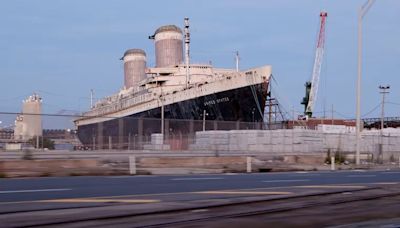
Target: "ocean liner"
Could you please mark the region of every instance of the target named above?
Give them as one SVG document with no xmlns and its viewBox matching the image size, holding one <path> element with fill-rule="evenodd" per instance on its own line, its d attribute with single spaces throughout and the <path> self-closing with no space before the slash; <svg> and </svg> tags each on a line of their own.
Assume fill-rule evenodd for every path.
<svg viewBox="0 0 400 228">
<path fill-rule="evenodd" d="M 164 131 L 164 122 L 161 124 L 161 119 L 176 119 L 192 121 L 202 120 L 206 113 L 208 120 L 252 122 L 262 122 L 265 104 L 268 92 L 268 86 L 271 75 L 271 66 L 267 65 L 242 71 L 239 70 L 238 55 L 236 62 L 236 68 L 230 69 L 215 68 L 210 64 L 190 64 L 189 53 L 190 36 L 188 18 L 185 18 L 184 31 L 174 25 L 160 26 L 149 39 L 154 39 L 156 60 L 155 67 L 146 67 L 146 53 L 140 49 L 130 49 L 126 51 L 121 59 L 124 63 L 124 88 L 115 94 L 104 98 L 93 104 L 90 110 L 84 113 L 74 121 L 78 131 L 78 136 L 82 143 L 90 145 L 93 141 L 108 137 L 113 137 L 120 143 L 124 143 L 130 135 L 147 135 Z M 167 129 L 182 132 L 192 132 L 200 129 L 188 129 L 188 126 L 178 125 L 174 126 L 170 124 Z M 152 124 L 147 124 L 145 128 L 142 121 L 148 118 L 156 118 L 160 120 Z"/>
</svg>

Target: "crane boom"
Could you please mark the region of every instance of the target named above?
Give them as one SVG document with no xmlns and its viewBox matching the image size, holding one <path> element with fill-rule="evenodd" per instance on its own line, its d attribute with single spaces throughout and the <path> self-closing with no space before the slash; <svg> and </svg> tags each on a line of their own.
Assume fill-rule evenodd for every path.
<svg viewBox="0 0 400 228">
<path fill-rule="evenodd" d="M 312 117 L 314 106 L 316 102 L 318 90 L 319 80 L 321 71 L 321 67 L 324 53 L 325 37 L 325 28 L 326 22 L 327 12 L 320 12 L 320 28 L 317 43 L 314 63 L 313 68 L 311 81 L 306 82 L 306 97 L 304 97 L 302 104 L 306 105 L 305 106 L 305 114 L 307 118 Z"/>
</svg>

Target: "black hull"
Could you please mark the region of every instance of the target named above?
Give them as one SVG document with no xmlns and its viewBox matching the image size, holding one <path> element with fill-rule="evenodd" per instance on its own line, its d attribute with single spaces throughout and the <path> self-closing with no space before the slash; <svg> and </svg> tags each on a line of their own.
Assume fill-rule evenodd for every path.
<svg viewBox="0 0 400 228">
<path fill-rule="evenodd" d="M 249 128 L 249 127 L 241 127 L 236 123 L 245 122 L 262 122 L 268 87 L 267 82 L 256 85 L 244 87 L 232 90 L 225 91 L 188 100 L 164 106 L 165 130 L 165 134 L 180 135 L 202 130 L 203 126 L 203 111 L 206 110 L 206 130 L 212 129 L 225 130 Z M 101 147 L 108 144 L 110 140 L 121 148 L 126 147 L 128 141 L 134 136 L 141 140 L 146 137 L 148 137 L 153 133 L 161 133 L 161 107 L 127 116 L 98 123 L 78 126 L 78 136 L 82 144 L 89 146 L 95 144 Z"/>
</svg>

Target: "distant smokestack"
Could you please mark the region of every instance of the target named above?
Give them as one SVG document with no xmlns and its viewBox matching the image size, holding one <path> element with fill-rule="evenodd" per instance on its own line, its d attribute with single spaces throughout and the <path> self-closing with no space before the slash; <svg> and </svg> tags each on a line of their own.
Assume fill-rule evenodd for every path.
<svg viewBox="0 0 400 228">
<path fill-rule="evenodd" d="M 125 52 L 123 57 L 121 58 L 124 62 L 124 84 L 125 88 L 129 88 L 135 85 L 142 80 L 146 78 L 146 72 L 145 74 L 146 64 L 146 55 L 144 51 L 140 49 L 130 49 Z"/>
<path fill-rule="evenodd" d="M 154 39 L 155 41 L 156 67 L 166 67 L 175 66 L 182 63 L 183 59 L 183 45 L 182 43 L 183 39 L 182 30 L 178 27 L 174 25 L 167 25 L 159 28 L 155 31 L 154 35 L 149 37 L 150 39 Z"/>
</svg>

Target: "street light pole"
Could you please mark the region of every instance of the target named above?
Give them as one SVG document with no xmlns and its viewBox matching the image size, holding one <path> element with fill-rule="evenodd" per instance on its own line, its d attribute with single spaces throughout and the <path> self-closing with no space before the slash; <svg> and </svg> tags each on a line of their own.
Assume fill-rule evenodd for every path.
<svg viewBox="0 0 400 228">
<path fill-rule="evenodd" d="M 381 113 L 381 122 L 380 137 L 379 150 L 379 154 L 378 161 L 381 162 L 383 161 L 383 138 L 384 120 L 384 114 L 385 96 L 390 91 L 386 91 L 390 89 L 390 86 L 388 85 L 386 86 L 379 86 L 380 92 L 382 95 Z"/>
<path fill-rule="evenodd" d="M 381 113 L 381 134 L 383 134 L 384 122 L 384 110 L 385 100 L 385 96 L 388 92 L 389 93 L 390 86 L 388 85 L 386 86 L 379 86 L 380 92 L 382 95 Z"/>
<path fill-rule="evenodd" d="M 375 0 L 368 0 L 361 8 L 360 6 L 358 17 L 358 66 L 357 87 L 356 112 L 356 165 L 360 165 L 360 150 L 361 128 L 361 91 L 362 57 L 362 20 L 365 15 L 371 7 Z"/>
</svg>

